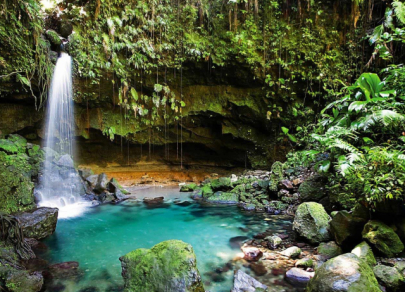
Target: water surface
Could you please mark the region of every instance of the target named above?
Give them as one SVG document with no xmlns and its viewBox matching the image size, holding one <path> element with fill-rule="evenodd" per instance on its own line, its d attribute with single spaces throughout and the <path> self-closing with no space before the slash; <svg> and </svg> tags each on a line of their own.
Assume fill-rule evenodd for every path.
<svg viewBox="0 0 405 292">
<path fill-rule="evenodd" d="M 90 209 L 79 217 L 59 220 L 55 234 L 45 241 L 49 249 L 41 256 L 52 263 L 71 261 L 79 262 L 83 275 L 72 280 L 57 281 L 47 291 L 61 291 L 65 292 L 76 291 L 121 291 L 123 286 L 119 257 L 137 248 L 149 248 L 162 241 L 173 239 L 180 239 L 192 245 L 197 257 L 197 264 L 205 285 L 206 290 L 213 292 L 229 292 L 232 287 L 233 270 L 218 275 L 215 271 L 222 267 L 240 253 L 240 249 L 232 247 L 229 243 L 230 238 L 238 236 L 250 236 L 270 228 L 275 231 L 279 231 L 286 226 L 290 226 L 290 221 L 276 218 L 265 214 L 257 214 L 244 212 L 235 206 L 205 206 L 195 202 L 188 198 L 188 194 L 178 192 L 178 188 L 151 188 L 136 192 L 137 198 L 161 196 L 165 196 L 165 204 L 158 208 L 149 208 L 140 200 L 129 200 L 117 205 L 104 205 Z M 176 205 L 179 201 L 184 203 Z"/>
</svg>

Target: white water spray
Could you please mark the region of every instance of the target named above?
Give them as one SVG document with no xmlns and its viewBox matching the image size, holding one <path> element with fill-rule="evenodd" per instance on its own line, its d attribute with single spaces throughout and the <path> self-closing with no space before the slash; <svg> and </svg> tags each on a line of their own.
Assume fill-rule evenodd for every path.
<svg viewBox="0 0 405 292">
<path fill-rule="evenodd" d="M 58 207 L 60 210 L 59 217 L 68 217 L 78 215 L 81 203 L 80 198 L 85 192 L 82 182 L 74 167 L 72 158 L 74 154 L 74 111 L 72 81 L 72 58 L 67 54 L 63 52 L 58 59 L 53 74 L 51 86 L 48 98 L 48 103 L 46 119 L 45 153 L 46 157 L 40 183 L 36 191 L 36 195 L 40 206 Z"/>
</svg>

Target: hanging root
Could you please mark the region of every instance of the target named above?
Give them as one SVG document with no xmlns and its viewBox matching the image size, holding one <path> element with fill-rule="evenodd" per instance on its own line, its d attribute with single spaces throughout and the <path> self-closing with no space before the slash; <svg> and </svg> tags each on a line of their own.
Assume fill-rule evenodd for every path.
<svg viewBox="0 0 405 292">
<path fill-rule="evenodd" d="M 17 253 L 21 259 L 27 260 L 31 258 L 35 258 L 35 255 L 30 246 L 26 241 L 24 237 L 22 228 L 17 218 L 11 215 L 7 215 L 0 212 L 0 217 L 1 233 L 2 239 L 6 242 L 13 244 Z"/>
</svg>

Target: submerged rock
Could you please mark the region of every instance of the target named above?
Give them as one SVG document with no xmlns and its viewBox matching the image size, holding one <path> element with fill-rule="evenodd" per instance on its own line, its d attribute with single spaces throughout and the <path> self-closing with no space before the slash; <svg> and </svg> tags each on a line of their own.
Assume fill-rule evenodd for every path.
<svg viewBox="0 0 405 292">
<path fill-rule="evenodd" d="M 362 234 L 363 238 L 367 240 L 374 247 L 383 254 L 388 257 L 392 257 L 396 254 L 400 253 L 404 250 L 404 246 L 397 234 L 390 227 L 383 223 L 379 221 L 374 220 L 370 220 L 364 227 Z"/>
<path fill-rule="evenodd" d="M 306 290 L 308 292 L 341 292 L 345 291 L 350 292 L 380 292 L 379 286 L 371 268 L 367 263 L 351 253 L 347 253 L 331 259 L 319 267 L 316 272 L 314 278 L 311 279 Z"/>
<path fill-rule="evenodd" d="M 330 239 L 328 228 L 330 217 L 326 212 L 321 204 L 311 202 L 300 204 L 297 210 L 293 224 L 293 229 L 301 236 L 305 238 L 312 243 L 317 243 L 327 241 Z"/>
<path fill-rule="evenodd" d="M 143 202 L 148 205 L 153 205 L 162 204 L 164 201 L 164 197 L 155 197 L 153 198 L 145 198 L 144 197 Z"/>
<path fill-rule="evenodd" d="M 59 209 L 55 208 L 42 207 L 30 212 L 19 213 L 15 215 L 20 222 L 25 237 L 30 238 L 41 239 L 53 234 L 56 228 L 57 221 L 58 215 L 58 210 Z"/>
<path fill-rule="evenodd" d="M 192 246 L 179 240 L 169 240 L 160 243 L 149 249 L 142 248 L 133 251 L 124 256 L 120 257 L 122 268 L 122 273 L 125 283 L 125 292 L 131 292 L 135 291 L 140 292 L 160 291 L 171 292 L 205 292 L 202 282 L 196 263 L 196 258 Z"/>
<path fill-rule="evenodd" d="M 261 283 L 252 277 L 240 270 L 237 270 L 234 275 L 234 284 L 233 288 L 230 292 L 248 292 L 252 291 L 253 292 L 266 291 L 267 287 L 267 286 Z"/>
</svg>

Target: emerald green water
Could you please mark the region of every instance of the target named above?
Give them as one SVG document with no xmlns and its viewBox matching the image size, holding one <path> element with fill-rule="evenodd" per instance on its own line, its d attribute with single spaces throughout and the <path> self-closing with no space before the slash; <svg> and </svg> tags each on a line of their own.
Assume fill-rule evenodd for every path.
<svg viewBox="0 0 405 292">
<path fill-rule="evenodd" d="M 47 291 L 75 292 L 80 291 L 121 291 L 123 286 L 119 257 L 137 248 L 149 248 L 162 241 L 173 239 L 179 239 L 191 244 L 195 250 L 198 266 L 207 290 L 214 292 L 224 292 L 232 289 L 233 269 L 219 275 L 214 272 L 240 253 L 239 248 L 232 248 L 229 242 L 230 238 L 238 236 L 246 236 L 250 237 L 269 228 L 279 232 L 291 225 L 290 221 L 278 219 L 265 214 L 255 214 L 243 212 L 237 206 L 204 206 L 189 199 L 187 194 L 178 192 L 178 189 L 152 188 L 136 192 L 137 198 L 161 196 L 165 196 L 165 204 L 159 208 L 149 208 L 140 200 L 129 200 L 117 205 L 104 205 L 89 209 L 80 216 L 68 219 L 62 219 L 58 221 L 56 232 L 49 238 L 45 242 L 49 248 L 41 256 L 51 263 L 57 263 L 69 261 L 75 261 L 79 262 L 82 275 L 73 279 L 55 280 L 48 286 Z M 190 202 L 183 205 L 175 205 L 175 198 Z"/>
</svg>

